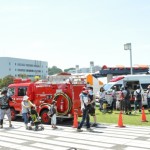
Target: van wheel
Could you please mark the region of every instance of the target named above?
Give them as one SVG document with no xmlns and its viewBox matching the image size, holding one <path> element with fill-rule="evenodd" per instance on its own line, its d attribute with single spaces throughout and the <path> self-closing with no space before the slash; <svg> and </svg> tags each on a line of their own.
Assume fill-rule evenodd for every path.
<svg viewBox="0 0 150 150">
<path fill-rule="evenodd" d="M 43 110 L 41 114 L 41 120 L 43 124 L 50 124 L 51 120 L 48 115 L 47 112 L 48 114 L 48 110 Z"/>
<path fill-rule="evenodd" d="M 14 108 L 10 108 L 11 112 L 11 119 L 12 121 L 16 120 L 16 112 Z"/>
</svg>

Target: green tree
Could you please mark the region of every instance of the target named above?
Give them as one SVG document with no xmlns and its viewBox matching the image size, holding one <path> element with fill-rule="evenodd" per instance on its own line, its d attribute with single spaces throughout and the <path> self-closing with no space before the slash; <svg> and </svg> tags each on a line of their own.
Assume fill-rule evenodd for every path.
<svg viewBox="0 0 150 150">
<path fill-rule="evenodd" d="M 70 70 L 75 70 L 75 68 L 67 68 L 69 69 L 64 69 L 64 72 L 68 72 Z"/>
<path fill-rule="evenodd" d="M 53 68 L 48 68 L 48 75 L 52 75 L 57 74 L 63 72 L 62 69 L 58 68 L 55 66 L 51 67 Z"/>
<path fill-rule="evenodd" d="M 23 78 L 27 78 L 28 77 L 27 74 L 21 73 L 23 74 L 18 74 L 18 77 Z"/>
<path fill-rule="evenodd" d="M 7 87 L 8 87 L 8 85 L 13 83 L 14 77 L 10 75 L 9 75 L 7 76 L 6 76 L 2 79 L 0 79 L 0 88 Z"/>
</svg>

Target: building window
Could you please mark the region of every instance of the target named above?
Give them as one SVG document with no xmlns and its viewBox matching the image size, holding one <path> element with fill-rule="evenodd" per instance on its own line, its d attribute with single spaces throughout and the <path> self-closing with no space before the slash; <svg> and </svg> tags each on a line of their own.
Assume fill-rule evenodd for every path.
<svg viewBox="0 0 150 150">
<path fill-rule="evenodd" d="M 24 66 L 26 65 L 22 63 L 18 63 L 18 66 Z"/>
</svg>

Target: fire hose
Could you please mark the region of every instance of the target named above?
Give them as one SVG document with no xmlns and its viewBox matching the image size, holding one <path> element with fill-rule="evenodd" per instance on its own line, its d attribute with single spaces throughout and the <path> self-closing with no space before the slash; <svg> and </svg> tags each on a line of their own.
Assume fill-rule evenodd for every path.
<svg viewBox="0 0 150 150">
<path fill-rule="evenodd" d="M 70 97 L 65 93 L 61 92 L 55 94 L 53 99 L 56 101 L 57 101 L 60 96 L 64 97 L 67 101 L 68 105 L 67 109 L 63 112 L 58 112 L 58 115 L 65 115 L 69 113 L 72 107 L 72 101 Z"/>
</svg>

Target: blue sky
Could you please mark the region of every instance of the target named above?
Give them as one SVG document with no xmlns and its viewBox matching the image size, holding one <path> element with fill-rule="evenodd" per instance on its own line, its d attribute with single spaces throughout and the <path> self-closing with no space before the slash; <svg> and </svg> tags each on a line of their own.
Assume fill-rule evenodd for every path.
<svg viewBox="0 0 150 150">
<path fill-rule="evenodd" d="M 62 69 L 73 67 L 78 64 L 80 68 L 89 66 L 90 61 L 94 61 L 94 65 L 104 66 L 102 65 L 112 66 L 119 65 L 130 66 L 130 52 L 124 50 L 124 43 L 132 43 L 132 64 L 143 64 L 150 65 L 150 0 L 0 0 L 0 57 L 12 57 L 39 60 L 48 61 L 49 67 L 56 66 Z"/>
</svg>

